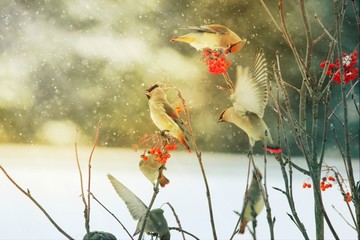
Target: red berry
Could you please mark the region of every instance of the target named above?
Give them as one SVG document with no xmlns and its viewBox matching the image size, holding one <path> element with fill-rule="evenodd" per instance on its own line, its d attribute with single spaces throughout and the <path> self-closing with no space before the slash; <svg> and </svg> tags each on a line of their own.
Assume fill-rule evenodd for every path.
<svg viewBox="0 0 360 240">
<path fill-rule="evenodd" d="M 324 68 L 327 62 L 325 61 L 324 61 L 320 63 L 320 67 L 323 68 Z"/>
</svg>

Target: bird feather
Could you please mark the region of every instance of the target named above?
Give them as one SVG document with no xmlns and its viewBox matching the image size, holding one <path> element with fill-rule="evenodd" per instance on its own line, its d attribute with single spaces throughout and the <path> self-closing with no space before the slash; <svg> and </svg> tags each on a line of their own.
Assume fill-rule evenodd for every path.
<svg viewBox="0 0 360 240">
<path fill-rule="evenodd" d="M 256 55 L 254 65 L 251 72 L 248 67 L 237 66 L 237 80 L 236 84 L 235 91 L 231 96 L 231 99 L 233 102 L 234 109 L 239 112 L 243 112 L 244 114 L 247 112 L 253 112 L 261 118 L 263 117 L 265 108 L 268 100 L 268 86 L 267 77 L 268 79 L 266 60 L 263 51 L 259 49 Z"/>
<path fill-rule="evenodd" d="M 201 32 L 217 34 L 225 34 L 228 30 L 227 28 L 221 25 L 217 24 L 214 24 L 210 25 L 204 25 L 199 27 L 193 26 L 188 27 L 188 29 L 197 32 Z"/>
<path fill-rule="evenodd" d="M 138 220 L 142 217 L 146 215 L 147 210 L 147 206 L 133 193 L 126 187 L 115 178 L 112 175 L 108 174 L 108 177 L 115 190 L 125 203 L 130 213 L 134 219 L 134 220 Z"/>
</svg>

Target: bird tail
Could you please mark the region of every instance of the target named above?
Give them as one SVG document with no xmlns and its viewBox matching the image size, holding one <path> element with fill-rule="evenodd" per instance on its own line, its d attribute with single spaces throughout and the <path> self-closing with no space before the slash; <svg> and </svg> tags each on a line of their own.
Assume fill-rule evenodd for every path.
<svg viewBox="0 0 360 240">
<path fill-rule="evenodd" d="M 189 143 L 190 139 L 187 138 L 185 134 L 181 133 L 179 136 L 179 138 L 181 142 L 185 147 L 190 154 L 191 152 L 191 150 L 188 143 Z"/>
<path fill-rule="evenodd" d="M 163 173 L 162 173 L 160 177 L 159 182 L 161 187 L 165 187 L 165 185 L 166 185 L 170 182 L 169 179 L 166 178 Z"/>
<path fill-rule="evenodd" d="M 160 237 L 160 240 L 170 240 L 171 238 L 170 232 L 168 230 L 165 234 Z"/>
<path fill-rule="evenodd" d="M 178 138 L 180 141 L 185 147 L 190 154 L 191 152 L 190 146 L 191 140 L 191 135 L 188 130 L 186 126 L 181 119 L 177 119 L 175 118 L 173 119 L 180 128 L 182 131 L 183 132 L 179 134 Z"/>
<path fill-rule="evenodd" d="M 243 220 L 241 223 L 240 229 L 239 230 L 239 234 L 244 234 L 246 226 L 247 226 L 248 221 L 247 220 Z"/>
</svg>

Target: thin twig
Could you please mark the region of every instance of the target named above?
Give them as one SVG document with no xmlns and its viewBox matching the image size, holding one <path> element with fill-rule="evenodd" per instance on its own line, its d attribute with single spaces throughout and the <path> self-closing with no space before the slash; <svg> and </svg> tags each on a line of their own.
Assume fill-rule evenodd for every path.
<svg viewBox="0 0 360 240">
<path fill-rule="evenodd" d="M 358 1 L 352 0 L 351 0 L 353 8 L 354 14 L 358 28 L 358 32 L 360 32 L 360 20 L 359 16 L 358 7 L 356 6 L 356 2 Z"/>
<path fill-rule="evenodd" d="M 349 167 L 347 164 L 346 158 L 345 155 L 342 150 L 339 140 L 335 131 L 335 129 L 332 125 L 331 128 L 331 129 L 333 133 L 334 138 L 340 153 L 341 154 L 347 175 L 349 175 L 348 171 Z M 338 172 L 334 171 L 335 177 L 337 181 L 339 184 L 340 190 L 341 192 L 345 192 L 341 184 L 340 184 L 341 182 L 339 178 L 339 176 Z M 353 214 L 349 205 L 349 203 L 347 203 L 348 208 L 350 213 L 352 216 L 355 226 L 357 225 L 356 222 L 355 218 L 354 218 Z"/>
<path fill-rule="evenodd" d="M 260 192 L 262 195 L 264 199 L 267 216 L 267 219 L 269 227 L 270 235 L 270 239 L 275 239 L 274 230 L 274 219 L 272 218 L 270 201 L 269 200 L 269 196 L 267 186 L 267 173 L 266 168 L 267 170 L 267 164 L 266 155 L 267 153 L 265 149 L 264 151 L 264 184 L 263 184 L 265 193 L 261 190 L 263 190 L 261 186 L 262 185 L 260 177 L 255 174 L 256 178 L 257 181 L 259 186 Z M 257 167 L 253 164 L 256 162 L 252 161 L 254 168 Z M 254 232 L 255 234 L 255 230 L 254 228 Z"/>
<path fill-rule="evenodd" d="M 210 217 L 210 221 L 214 240 L 218 239 L 217 238 L 216 229 L 215 225 L 213 212 L 211 198 L 210 190 L 207 179 L 205 170 L 202 162 L 202 158 L 201 153 L 198 148 L 196 143 L 191 125 L 190 121 L 190 117 L 187 109 L 185 100 L 182 96 L 180 91 L 179 90 L 175 88 L 177 90 L 178 96 L 181 99 L 183 107 L 187 121 L 186 120 L 187 125 L 192 141 L 192 145 L 196 153 L 198 161 L 201 171 L 206 190 L 206 194 L 208 202 L 208 205 Z"/>
<path fill-rule="evenodd" d="M 75 156 L 78 170 L 80 179 L 81 195 L 82 201 L 84 205 L 84 211 L 85 227 L 87 234 L 87 236 L 89 236 L 90 230 L 88 226 L 89 226 L 87 220 L 87 212 L 88 206 L 85 198 L 84 187 L 82 172 L 80 165 L 78 154 L 78 148 L 77 141 L 78 133 L 78 129 L 76 129 L 76 133 L 75 148 Z"/>
<path fill-rule="evenodd" d="M 310 25 L 308 21 L 307 15 L 305 7 L 305 2 L 304 0 L 300 0 L 300 5 L 301 13 L 305 30 L 306 42 L 306 54 L 305 59 L 306 65 L 306 69 L 310 69 L 311 65 L 312 55 L 313 43 L 311 29 Z"/>
<path fill-rule="evenodd" d="M 182 235 L 183 239 L 184 240 L 185 240 L 185 236 L 182 228 L 180 220 L 177 214 L 176 213 L 176 212 L 172 205 L 168 202 L 164 203 L 169 206 L 171 210 L 172 211 L 177 223 L 179 228 L 178 228 L 180 231 Z"/>
<path fill-rule="evenodd" d="M 356 228 L 350 224 L 342 214 L 336 209 L 334 205 L 331 205 L 333 208 L 339 215 L 349 226 L 355 230 L 356 230 Z"/>
<path fill-rule="evenodd" d="M 340 176 L 339 172 L 333 171 L 335 175 L 336 180 L 339 184 L 340 190 L 341 193 L 345 194 L 345 191 L 341 183 L 342 181 L 340 180 L 341 174 Z M 355 229 L 357 229 L 358 225 L 357 221 L 356 220 L 352 210 L 351 209 L 349 202 L 346 201 L 346 204 L 353 221 L 354 225 L 355 225 Z"/>
<path fill-rule="evenodd" d="M 321 166 L 324 160 L 325 153 L 327 140 L 327 136 L 329 124 L 327 117 L 329 115 L 329 111 L 328 108 L 325 107 L 323 123 L 323 130 L 320 153 L 319 162 L 319 163 Z M 326 94 L 325 99 L 325 105 L 326 107 L 329 103 L 330 101 L 330 97 L 331 95 L 329 90 Z"/>
<path fill-rule="evenodd" d="M 310 95 L 312 95 L 311 88 L 310 89 L 311 83 L 310 85 L 309 79 L 311 78 L 311 74 L 309 73 L 309 69 L 307 68 L 307 64 L 305 64 L 303 60 L 300 56 L 298 52 L 294 42 L 287 28 L 283 8 L 283 0 L 279 0 L 279 13 L 284 34 L 282 35 L 289 47 L 292 51 L 301 75 L 302 75 L 303 81 L 303 86 L 306 86 L 308 90 Z"/>
<path fill-rule="evenodd" d="M 60 233 L 64 235 L 67 239 L 72 240 L 74 239 L 61 228 L 51 217 L 47 212 L 31 195 L 29 190 L 26 191 L 17 184 L 10 176 L 2 166 L 3 165 L 0 165 L 0 169 L 15 187 L 19 190 L 33 202 L 41 211 L 48 219 Z"/>
<path fill-rule="evenodd" d="M 272 218 L 271 211 L 271 207 L 269 199 L 268 191 L 267 186 L 267 151 L 265 150 L 266 148 L 264 150 L 264 177 L 263 175 L 264 183 L 263 185 L 265 187 L 263 188 L 262 187 L 261 178 L 256 173 L 255 175 L 259 188 L 264 200 L 267 214 L 267 219 L 269 227 L 270 235 L 270 239 L 274 240 L 274 222 Z M 252 158 L 252 162 L 254 169 L 256 168 L 254 160 Z M 267 146 L 266 138 L 265 136 L 264 145 L 265 146 Z M 256 233 L 254 228 L 254 236 L 256 237 L 255 233 Z M 266 130 L 265 135 L 269 134 L 268 133 Z M 264 189 L 265 192 L 263 192 L 263 190 Z"/>
<path fill-rule="evenodd" d="M 90 232 L 90 209 L 91 191 L 91 163 L 93 154 L 97 144 L 99 140 L 99 136 L 101 125 L 101 118 L 98 122 L 96 129 L 96 133 L 95 138 L 88 161 L 88 177 L 87 196 L 87 200 L 86 219 L 86 228 L 87 232 Z"/>
<path fill-rule="evenodd" d="M 344 125 L 343 133 L 344 133 L 345 156 L 347 169 L 347 175 L 352 195 L 354 195 L 354 205 L 358 223 L 360 220 L 360 200 L 356 192 L 356 188 L 354 176 L 353 172 L 351 152 L 350 144 L 349 139 L 348 113 L 348 107 L 346 99 L 346 95 L 345 91 L 346 89 L 344 75 L 344 67 L 342 63 L 339 68 L 340 72 L 341 86 L 341 94 L 343 103 Z M 337 48 L 337 54 L 341 59 L 342 55 L 342 47 L 341 43 L 342 38 L 341 34 L 343 18 L 345 14 L 345 10 L 346 6 L 349 2 L 344 1 L 340 7 L 340 10 L 338 10 L 339 6 L 337 5 L 339 4 L 338 0 L 334 0 L 334 13 L 336 17 L 336 37 L 338 41 Z M 357 231 L 359 239 L 360 237 L 360 227 L 357 225 Z"/>
<path fill-rule="evenodd" d="M 334 115 L 338 107 L 343 105 L 344 103 L 343 104 L 344 99 L 342 99 L 333 109 L 331 113 L 329 114 L 328 118 L 329 118 L 333 117 L 331 116 Z M 349 97 L 351 95 L 352 95 L 354 89 L 358 82 L 358 80 L 356 83 L 351 86 L 351 88 L 347 94 L 345 94 L 345 99 Z"/>
<path fill-rule="evenodd" d="M 174 230 L 178 231 L 182 233 L 184 233 L 192 237 L 197 240 L 201 240 L 193 234 L 189 232 L 179 228 L 173 227 L 169 227 L 169 230 Z"/>
<path fill-rule="evenodd" d="M 329 37 L 330 40 L 336 43 L 337 42 L 336 40 L 329 32 L 322 23 L 317 14 L 318 13 L 314 13 L 314 17 L 316 21 L 323 31 L 325 35 Z"/>
<path fill-rule="evenodd" d="M 273 67 L 274 75 L 277 83 L 280 88 L 282 94 L 285 99 L 285 103 L 286 111 L 291 121 L 293 130 L 295 130 L 295 139 L 297 143 L 300 147 L 299 148 L 303 150 L 303 154 L 305 155 L 305 159 L 309 159 L 309 154 L 310 156 L 309 150 L 304 142 L 306 142 L 306 140 L 303 133 L 305 132 L 306 134 L 306 129 L 303 129 L 299 124 L 295 117 L 291 108 L 291 105 L 289 96 L 284 85 L 284 80 L 281 73 L 280 62 L 279 54 L 280 53 L 276 52 L 276 63 Z"/>
<path fill-rule="evenodd" d="M 111 215 L 112 215 L 115 219 L 122 227 L 130 238 L 131 239 L 133 240 L 134 239 L 133 237 L 123 224 L 115 215 L 114 213 L 113 213 L 104 205 L 95 197 L 93 193 L 90 193 L 90 194 L 95 201 L 102 207 Z"/>
<path fill-rule="evenodd" d="M 301 221 L 297 213 L 294 200 L 290 191 L 288 176 L 286 172 L 285 166 L 282 159 L 281 160 L 281 155 L 277 155 L 277 157 L 279 157 L 278 161 L 280 165 L 281 170 L 283 177 L 285 186 L 285 190 L 283 191 L 282 191 L 285 195 L 288 201 L 288 203 L 292 213 L 292 216 L 296 225 L 302 234 L 304 238 L 305 239 L 309 240 L 310 239 L 307 233 L 306 229 L 304 225 Z"/>
<path fill-rule="evenodd" d="M 283 84 L 288 87 L 294 90 L 299 94 L 300 92 L 300 90 L 291 84 L 284 81 Z"/>
<path fill-rule="evenodd" d="M 359 80 L 354 83 L 356 84 L 352 84 L 352 87 L 350 91 L 351 91 L 351 97 L 353 101 L 355 108 L 358 114 L 359 116 L 360 114 L 360 110 L 358 104 L 358 102 L 355 98 L 355 94 L 353 88 L 353 86 L 357 85 L 359 82 Z"/>
<path fill-rule="evenodd" d="M 322 33 L 323 34 L 320 34 L 315 40 L 314 38 L 313 44 L 315 45 L 319 43 L 326 35 L 327 37 L 327 32 L 326 34 L 324 30 Z M 334 29 L 335 25 L 335 19 L 330 25 L 329 30 L 326 30 L 330 33 L 331 30 Z"/>
<path fill-rule="evenodd" d="M 243 202 L 245 202 L 246 194 L 248 192 L 250 176 L 251 159 L 252 157 L 252 147 L 250 144 L 248 154 L 247 176 L 246 185 L 245 193 L 243 198 L 244 198 Z M 237 215 L 239 215 L 238 221 L 237 221 L 232 234 L 230 238 L 230 240 L 232 240 L 237 233 L 239 232 L 238 229 L 238 228 L 240 224 L 241 220 L 243 217 L 244 212 L 241 213 Z"/>
<path fill-rule="evenodd" d="M 159 191 L 160 179 L 162 175 L 164 168 L 165 167 L 160 167 L 159 169 L 158 178 L 153 189 L 154 191 L 146 212 L 143 223 L 140 230 L 138 240 L 142 240 L 142 239 L 145 229 L 146 224 L 149 217 L 150 212 Z"/>
</svg>

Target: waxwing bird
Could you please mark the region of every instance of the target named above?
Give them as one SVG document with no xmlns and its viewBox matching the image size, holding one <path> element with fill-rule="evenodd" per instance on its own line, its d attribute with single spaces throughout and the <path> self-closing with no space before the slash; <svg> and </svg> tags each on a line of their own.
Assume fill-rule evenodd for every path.
<svg viewBox="0 0 360 240">
<path fill-rule="evenodd" d="M 237 80 L 234 93 L 230 96 L 233 106 L 223 111 L 219 118 L 219 122 L 229 122 L 234 124 L 246 132 L 249 138 L 250 145 L 254 146 L 256 140 L 261 140 L 266 150 L 273 153 L 281 153 L 281 148 L 275 145 L 272 138 L 269 130 L 266 124 L 263 120 L 264 110 L 267 104 L 268 98 L 268 77 L 266 61 L 263 51 L 260 48 L 257 52 L 253 69 L 251 72 L 247 66 L 246 68 L 239 66 L 237 68 Z"/>
<path fill-rule="evenodd" d="M 189 145 L 190 141 L 190 135 L 185 125 L 181 119 L 180 119 L 178 114 L 171 104 L 167 101 L 167 96 L 163 90 L 158 84 L 153 84 L 147 91 L 148 93 L 146 94 L 149 100 L 149 104 L 150 114 L 152 120 L 157 127 L 163 132 L 168 132 L 172 136 L 182 143 L 189 152 L 191 152 Z"/>
<path fill-rule="evenodd" d="M 169 181 L 165 176 L 162 172 L 160 178 L 159 178 L 159 173 L 161 168 L 165 168 L 163 163 L 159 162 L 156 155 L 149 155 L 145 161 L 145 159 L 141 159 L 139 163 L 139 167 L 144 176 L 155 186 L 157 180 L 159 179 L 159 182 L 162 188 L 163 187 L 170 182 Z"/>
<path fill-rule="evenodd" d="M 140 232 L 144 222 L 147 210 L 147 206 L 133 193 L 121 183 L 111 175 L 108 173 L 108 177 L 118 195 L 120 196 L 125 203 L 128 209 L 134 220 L 138 220 L 138 223 L 135 232 L 133 236 L 137 235 Z M 149 234 L 157 234 L 161 240 L 170 240 L 170 234 L 167 222 L 163 214 L 163 210 L 159 208 L 150 211 L 145 227 L 145 232 Z"/>
<path fill-rule="evenodd" d="M 241 222 L 239 232 L 241 234 L 243 234 L 247 225 L 248 221 L 254 221 L 256 218 L 260 213 L 264 207 L 264 199 L 262 193 L 263 192 L 264 194 L 264 189 L 261 183 L 262 176 L 260 172 L 256 167 L 253 172 L 252 180 L 251 181 L 250 186 L 245 194 L 243 206 L 242 211 L 240 216 L 241 218 Z M 257 176 L 258 177 L 261 187 L 261 191 L 256 177 Z"/>
<path fill-rule="evenodd" d="M 89 232 L 89 234 L 86 234 L 83 238 L 83 240 L 117 240 L 115 236 L 112 234 L 107 232 L 97 231 L 92 231 L 94 232 Z"/>
<path fill-rule="evenodd" d="M 185 42 L 189 44 L 198 50 L 208 49 L 215 50 L 219 49 L 223 50 L 227 53 L 231 53 L 236 52 L 242 48 L 246 44 L 246 39 L 241 39 L 238 35 L 228 28 L 222 25 L 218 24 L 210 24 L 212 25 L 207 25 L 199 27 L 190 27 L 186 28 L 191 32 L 182 36 L 170 38 L 171 42 L 177 41 L 181 42 Z"/>
</svg>

